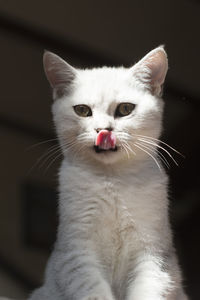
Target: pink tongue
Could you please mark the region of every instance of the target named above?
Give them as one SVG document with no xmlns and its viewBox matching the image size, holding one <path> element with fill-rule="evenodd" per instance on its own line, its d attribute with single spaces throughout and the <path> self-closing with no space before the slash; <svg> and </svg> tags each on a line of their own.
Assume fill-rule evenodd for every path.
<svg viewBox="0 0 200 300">
<path fill-rule="evenodd" d="M 114 149 L 116 145 L 116 138 L 115 134 L 111 131 L 105 130 L 101 130 L 98 134 L 96 138 L 95 145 L 96 146 L 97 146 L 101 149 L 105 150 Z"/>
</svg>

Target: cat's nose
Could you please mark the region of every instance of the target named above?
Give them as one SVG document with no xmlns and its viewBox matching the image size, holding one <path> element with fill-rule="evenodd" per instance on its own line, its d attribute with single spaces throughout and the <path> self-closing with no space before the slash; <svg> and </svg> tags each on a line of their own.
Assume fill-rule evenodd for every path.
<svg viewBox="0 0 200 300">
<path fill-rule="evenodd" d="M 113 131 L 113 128 L 112 127 L 109 127 L 105 128 L 97 128 L 95 129 L 98 134 L 101 130 L 103 130 Z"/>
</svg>

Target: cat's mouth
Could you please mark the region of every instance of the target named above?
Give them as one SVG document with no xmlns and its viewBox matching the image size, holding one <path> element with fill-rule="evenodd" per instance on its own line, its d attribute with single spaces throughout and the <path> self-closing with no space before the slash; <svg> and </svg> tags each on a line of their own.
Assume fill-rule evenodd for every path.
<svg viewBox="0 0 200 300">
<path fill-rule="evenodd" d="M 110 151 L 114 152 L 118 150 L 117 146 L 116 146 L 113 148 L 107 149 L 103 149 L 98 146 L 99 145 L 94 145 L 94 149 L 96 153 L 101 153 L 102 152 L 106 153 L 104 152 L 110 152 Z"/>
<path fill-rule="evenodd" d="M 113 131 L 106 130 L 102 130 L 97 134 L 96 139 L 94 144 L 94 148 L 97 154 L 98 153 L 112 151 L 117 151 L 116 141 L 116 137 Z"/>
</svg>

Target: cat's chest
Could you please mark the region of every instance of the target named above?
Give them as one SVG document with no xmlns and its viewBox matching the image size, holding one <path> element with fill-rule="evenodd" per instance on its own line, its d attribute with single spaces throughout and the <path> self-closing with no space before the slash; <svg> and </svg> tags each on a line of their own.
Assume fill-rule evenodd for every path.
<svg viewBox="0 0 200 300">
<path fill-rule="evenodd" d="M 156 231 L 160 223 L 162 207 L 161 198 L 163 197 L 162 188 L 160 192 L 158 187 L 148 183 L 145 184 L 138 180 L 127 176 L 126 180 L 122 180 L 118 178 L 113 178 L 110 180 L 104 180 L 100 185 L 96 186 L 91 197 L 95 202 L 97 209 L 92 221 L 95 240 L 95 243 L 102 249 L 112 249 L 112 251 L 119 251 L 122 253 L 134 248 L 138 246 L 137 243 L 150 233 Z"/>
<path fill-rule="evenodd" d="M 109 248 L 113 251 L 118 251 L 118 249 L 122 249 L 123 245 L 127 244 L 126 241 L 131 234 L 133 236 L 134 231 L 136 230 L 135 225 L 135 217 L 133 212 L 133 208 L 131 203 L 133 203 L 135 199 L 139 197 L 138 193 L 136 188 L 133 196 L 133 189 L 123 184 L 116 180 L 110 180 L 103 183 L 100 189 L 96 189 L 95 198 L 96 203 L 98 210 L 94 219 L 94 235 L 96 239 L 96 243 L 102 248 Z"/>
<path fill-rule="evenodd" d="M 133 180 L 128 179 L 123 181 L 117 178 L 113 178 L 107 181 L 106 179 L 93 189 L 93 192 L 91 196 L 95 201 L 98 208 L 97 218 L 97 222 L 105 224 L 108 231 L 111 229 L 115 229 L 121 231 L 125 230 L 126 227 L 129 228 L 140 218 L 140 214 L 146 209 L 141 207 L 145 205 L 146 189 L 139 184 Z"/>
<path fill-rule="evenodd" d="M 67 223 L 71 222 L 75 223 L 80 232 L 86 232 L 87 236 L 93 239 L 100 248 L 110 248 L 115 249 L 121 247 L 121 243 L 126 244 L 130 244 L 130 240 L 134 242 L 134 236 L 142 236 L 148 232 L 157 230 L 158 227 L 165 211 L 165 205 L 163 189 L 165 190 L 165 186 L 161 182 L 161 176 L 158 178 L 152 175 L 148 176 L 143 172 L 127 172 L 123 174 L 110 174 L 107 176 L 105 174 L 92 173 L 87 170 L 80 169 L 78 173 L 76 168 L 71 168 L 70 172 L 63 169 L 61 185 L 61 197 L 62 201 L 60 207 L 60 218 L 63 223 Z M 66 226 L 70 230 L 71 227 Z"/>
<path fill-rule="evenodd" d="M 124 277 L 127 272 L 129 264 L 130 255 L 134 250 L 137 231 L 133 214 L 129 206 L 129 201 L 134 197 L 130 193 L 130 189 L 125 192 L 123 191 L 124 186 L 118 182 L 112 181 L 108 181 L 103 184 L 104 192 L 97 191 L 95 197 L 98 207 L 98 212 L 93 220 L 94 220 L 92 237 L 94 242 L 95 251 L 103 267 L 106 271 L 109 281 L 112 283 L 118 280 L 124 280 Z"/>
</svg>

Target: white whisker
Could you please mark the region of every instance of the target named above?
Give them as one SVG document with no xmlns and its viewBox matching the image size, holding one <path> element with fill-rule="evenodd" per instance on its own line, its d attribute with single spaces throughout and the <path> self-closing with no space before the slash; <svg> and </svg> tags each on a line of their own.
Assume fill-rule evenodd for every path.
<svg viewBox="0 0 200 300">
<path fill-rule="evenodd" d="M 177 166 L 178 166 L 178 164 L 171 154 L 166 149 L 154 142 L 139 138 L 138 140 L 143 142 L 149 144 L 153 145 L 161 149 L 166 153 L 168 154 L 168 155 Z"/>
<path fill-rule="evenodd" d="M 62 152 L 60 153 L 50 162 L 46 168 L 44 173 L 48 172 L 47 171 L 54 162 L 61 156 L 62 156 L 63 153 Z"/>
<path fill-rule="evenodd" d="M 26 148 L 26 151 L 32 150 L 31 149 L 44 144 L 48 143 L 52 143 L 53 142 L 58 141 L 58 138 L 54 138 L 52 139 L 51 139 L 39 142 L 30 146 Z"/>
<path fill-rule="evenodd" d="M 124 132 L 120 132 L 119 134 L 118 132 L 118 138 L 121 144 L 122 148 L 126 151 L 128 159 L 130 158 L 130 154 L 128 153 L 133 153 L 135 156 L 136 154 L 130 146 L 128 142 L 126 142 L 128 141 L 124 139 L 124 137 L 125 135 L 127 139 L 127 137 L 131 138 L 130 137 L 128 134 L 124 134 Z"/>
<path fill-rule="evenodd" d="M 152 141 L 156 141 L 168 147 L 175 152 L 183 157 L 185 156 L 182 154 L 177 150 L 168 144 L 158 139 L 148 136 L 141 135 L 135 134 L 134 134 L 135 136 L 140 138 L 149 139 Z"/>
<path fill-rule="evenodd" d="M 154 161 L 158 167 L 161 172 L 162 170 L 159 164 L 154 156 L 150 154 L 147 150 L 143 149 L 141 145 L 139 145 L 136 143 L 134 143 L 135 146 L 149 155 Z"/>
<path fill-rule="evenodd" d="M 119 132 L 118 135 L 120 137 L 132 138 L 132 137 L 129 133 L 125 132 Z"/>
<path fill-rule="evenodd" d="M 85 144 L 83 145 L 78 149 L 77 150 L 74 154 L 73 157 L 73 159 L 76 159 L 77 156 L 81 151 L 82 150 L 87 147 L 86 146 Z"/>
<path fill-rule="evenodd" d="M 41 165 L 40 166 L 40 170 L 45 164 L 45 162 L 46 164 L 48 160 L 53 157 L 56 153 L 61 152 L 61 150 L 60 145 L 58 148 L 52 150 L 54 151 L 51 151 L 52 153 L 49 152 L 47 155 L 46 159 L 45 157 Z"/>
<path fill-rule="evenodd" d="M 88 133 L 81 133 L 83 134 L 79 134 L 77 137 L 77 139 L 78 141 L 83 140 L 87 138 L 88 138 Z"/>
<path fill-rule="evenodd" d="M 137 154 L 132 150 L 134 149 L 131 149 L 130 145 L 127 143 L 129 142 L 123 141 L 126 145 L 130 152 L 131 152 L 135 155 Z"/>
<path fill-rule="evenodd" d="M 51 155 L 54 155 L 54 151 L 57 151 L 57 149 L 60 149 L 60 145 L 54 145 L 52 146 L 39 157 L 33 165 L 28 172 L 28 174 L 31 173 L 31 172 L 35 167 L 39 165 L 42 160 L 45 159 L 45 161 L 48 160 L 47 157 L 51 157 Z M 43 161 L 42 166 L 44 163 Z"/>
<path fill-rule="evenodd" d="M 73 147 L 77 146 L 77 141 L 73 138 L 71 138 L 71 139 L 67 141 L 64 144 L 63 142 L 62 148 L 65 148 L 65 150 L 64 150 L 60 153 L 53 159 L 52 160 L 48 165 L 45 170 L 45 172 L 49 169 L 52 164 L 63 154 L 67 152 L 73 148 Z M 48 157 L 43 164 L 44 166 L 44 163 L 48 160 L 58 152 L 61 150 L 59 149 L 57 150 L 49 156 Z M 81 148 L 83 148 L 82 146 Z"/>
<path fill-rule="evenodd" d="M 128 149 L 127 148 L 125 144 L 123 143 L 121 143 L 122 148 L 125 150 L 127 155 L 128 159 L 130 158 Z"/>
<path fill-rule="evenodd" d="M 160 159 L 168 169 L 170 168 L 170 164 L 169 163 L 162 153 L 161 153 L 155 148 L 149 145 L 148 146 L 146 145 L 142 142 L 139 142 L 141 143 L 137 143 L 146 149 L 152 152 L 160 158 Z"/>
</svg>

